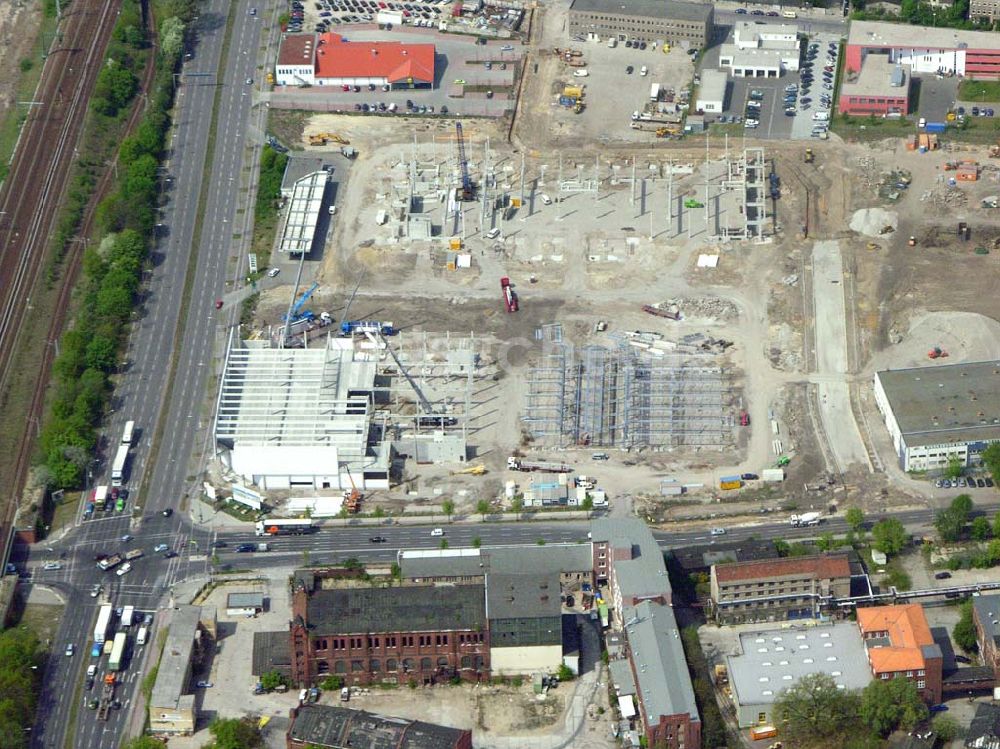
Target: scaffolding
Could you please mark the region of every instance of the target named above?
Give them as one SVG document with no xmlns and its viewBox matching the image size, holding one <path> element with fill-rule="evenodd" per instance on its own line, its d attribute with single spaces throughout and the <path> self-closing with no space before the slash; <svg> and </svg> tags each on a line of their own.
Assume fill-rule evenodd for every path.
<svg viewBox="0 0 1000 749">
<path fill-rule="evenodd" d="M 694 351 L 646 352 L 619 338 L 613 347 L 590 345 L 577 351 L 563 341 L 560 325 L 546 325 L 535 336 L 544 346 L 539 362 L 529 373 L 523 421 L 532 438 L 556 447 L 593 446 L 626 449 L 688 447 L 723 447 L 733 442 L 733 422 L 728 378 L 722 368 L 709 363 L 709 356 Z"/>
</svg>

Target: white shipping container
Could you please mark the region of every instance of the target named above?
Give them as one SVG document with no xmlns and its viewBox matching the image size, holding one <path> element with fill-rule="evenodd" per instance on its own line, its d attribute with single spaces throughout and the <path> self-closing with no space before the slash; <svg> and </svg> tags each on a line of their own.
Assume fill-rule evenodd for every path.
<svg viewBox="0 0 1000 749">
<path fill-rule="evenodd" d="M 765 469 L 761 472 L 761 479 L 766 482 L 780 482 L 785 480 L 785 473 L 783 469 L 777 468 L 771 468 Z"/>
</svg>

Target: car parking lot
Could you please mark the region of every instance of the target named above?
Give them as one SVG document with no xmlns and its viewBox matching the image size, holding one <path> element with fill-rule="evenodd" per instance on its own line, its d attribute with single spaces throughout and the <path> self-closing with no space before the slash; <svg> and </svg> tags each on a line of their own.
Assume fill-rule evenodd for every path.
<svg viewBox="0 0 1000 749">
<path fill-rule="evenodd" d="M 827 129 L 829 122 L 820 122 L 813 116 L 818 112 L 830 112 L 833 102 L 833 89 L 839 55 L 839 40 L 834 34 L 816 34 L 803 44 L 799 73 L 785 72 L 778 78 L 732 78 L 726 110 L 715 120 L 723 124 L 741 122 L 748 136 L 764 139 L 808 139 Z M 704 68 L 717 67 L 719 48 L 714 48 L 706 54 Z"/>
<path fill-rule="evenodd" d="M 337 32 L 356 24 L 377 23 L 379 12 L 403 19 L 403 23 L 417 27 L 435 28 L 446 6 L 446 0 L 410 0 L 406 2 L 391 2 L 387 0 L 292 0 L 289 6 L 290 16 L 288 31 L 293 32 L 309 31 L 328 32 Z"/>
</svg>

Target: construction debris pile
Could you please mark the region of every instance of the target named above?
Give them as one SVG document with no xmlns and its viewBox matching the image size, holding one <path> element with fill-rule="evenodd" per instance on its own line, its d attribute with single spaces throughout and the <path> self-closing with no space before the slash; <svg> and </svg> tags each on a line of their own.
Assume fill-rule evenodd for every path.
<svg viewBox="0 0 1000 749">
<path fill-rule="evenodd" d="M 661 309 L 677 309 L 683 311 L 683 316 L 687 318 L 693 318 L 712 319 L 721 321 L 737 319 L 739 312 L 737 306 L 731 301 L 716 297 L 694 297 L 692 298 L 679 298 L 669 299 L 655 306 Z"/>
<path fill-rule="evenodd" d="M 896 231 L 899 221 L 897 213 L 877 207 L 858 210 L 853 214 L 849 225 L 851 230 L 866 236 L 875 237 Z"/>
</svg>

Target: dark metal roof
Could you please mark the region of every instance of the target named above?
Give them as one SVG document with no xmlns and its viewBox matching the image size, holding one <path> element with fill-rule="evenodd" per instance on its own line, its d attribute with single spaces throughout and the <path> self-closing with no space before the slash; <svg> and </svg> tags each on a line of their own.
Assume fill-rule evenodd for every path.
<svg viewBox="0 0 1000 749">
<path fill-rule="evenodd" d="M 292 740 L 329 749 L 453 749 L 467 735 L 467 731 L 416 721 L 376 714 L 334 706 L 307 704 L 300 707 L 294 714 L 289 736 Z"/>
<path fill-rule="evenodd" d="M 559 574 L 555 571 L 544 574 L 529 575 L 525 574 L 489 574 L 486 579 L 487 601 L 487 615 L 490 620 L 517 618 L 559 617 L 561 613 L 560 586 Z"/>
<path fill-rule="evenodd" d="M 694 22 L 709 22 L 713 15 L 712 4 L 691 2 L 676 2 L 672 0 L 630 0 L 626 3 L 619 0 L 573 0 L 570 11 L 593 12 L 603 12 L 616 15 L 635 17 L 649 17 Z"/>
<path fill-rule="evenodd" d="M 407 631 L 485 630 L 485 594 L 483 585 L 458 585 L 454 586 L 415 586 L 383 588 L 326 589 L 312 592 L 307 605 L 307 625 L 316 632 L 344 634 L 357 633 L 394 632 L 404 627 Z"/>
<path fill-rule="evenodd" d="M 965 747 L 987 747 L 991 748 L 1000 745 L 1000 707 L 987 703 L 979 703 L 975 714 L 965 734 L 966 738 Z"/>
<path fill-rule="evenodd" d="M 743 562 L 777 558 L 779 556 L 772 540 L 746 539 L 746 540 L 670 548 L 670 553 L 685 572 L 694 572 L 709 569 L 712 565 L 728 561 Z"/>
<path fill-rule="evenodd" d="M 252 674 L 258 676 L 274 671 L 287 675 L 291 674 L 290 638 L 288 630 L 282 631 L 272 631 L 254 632 L 252 658 Z"/>
</svg>

